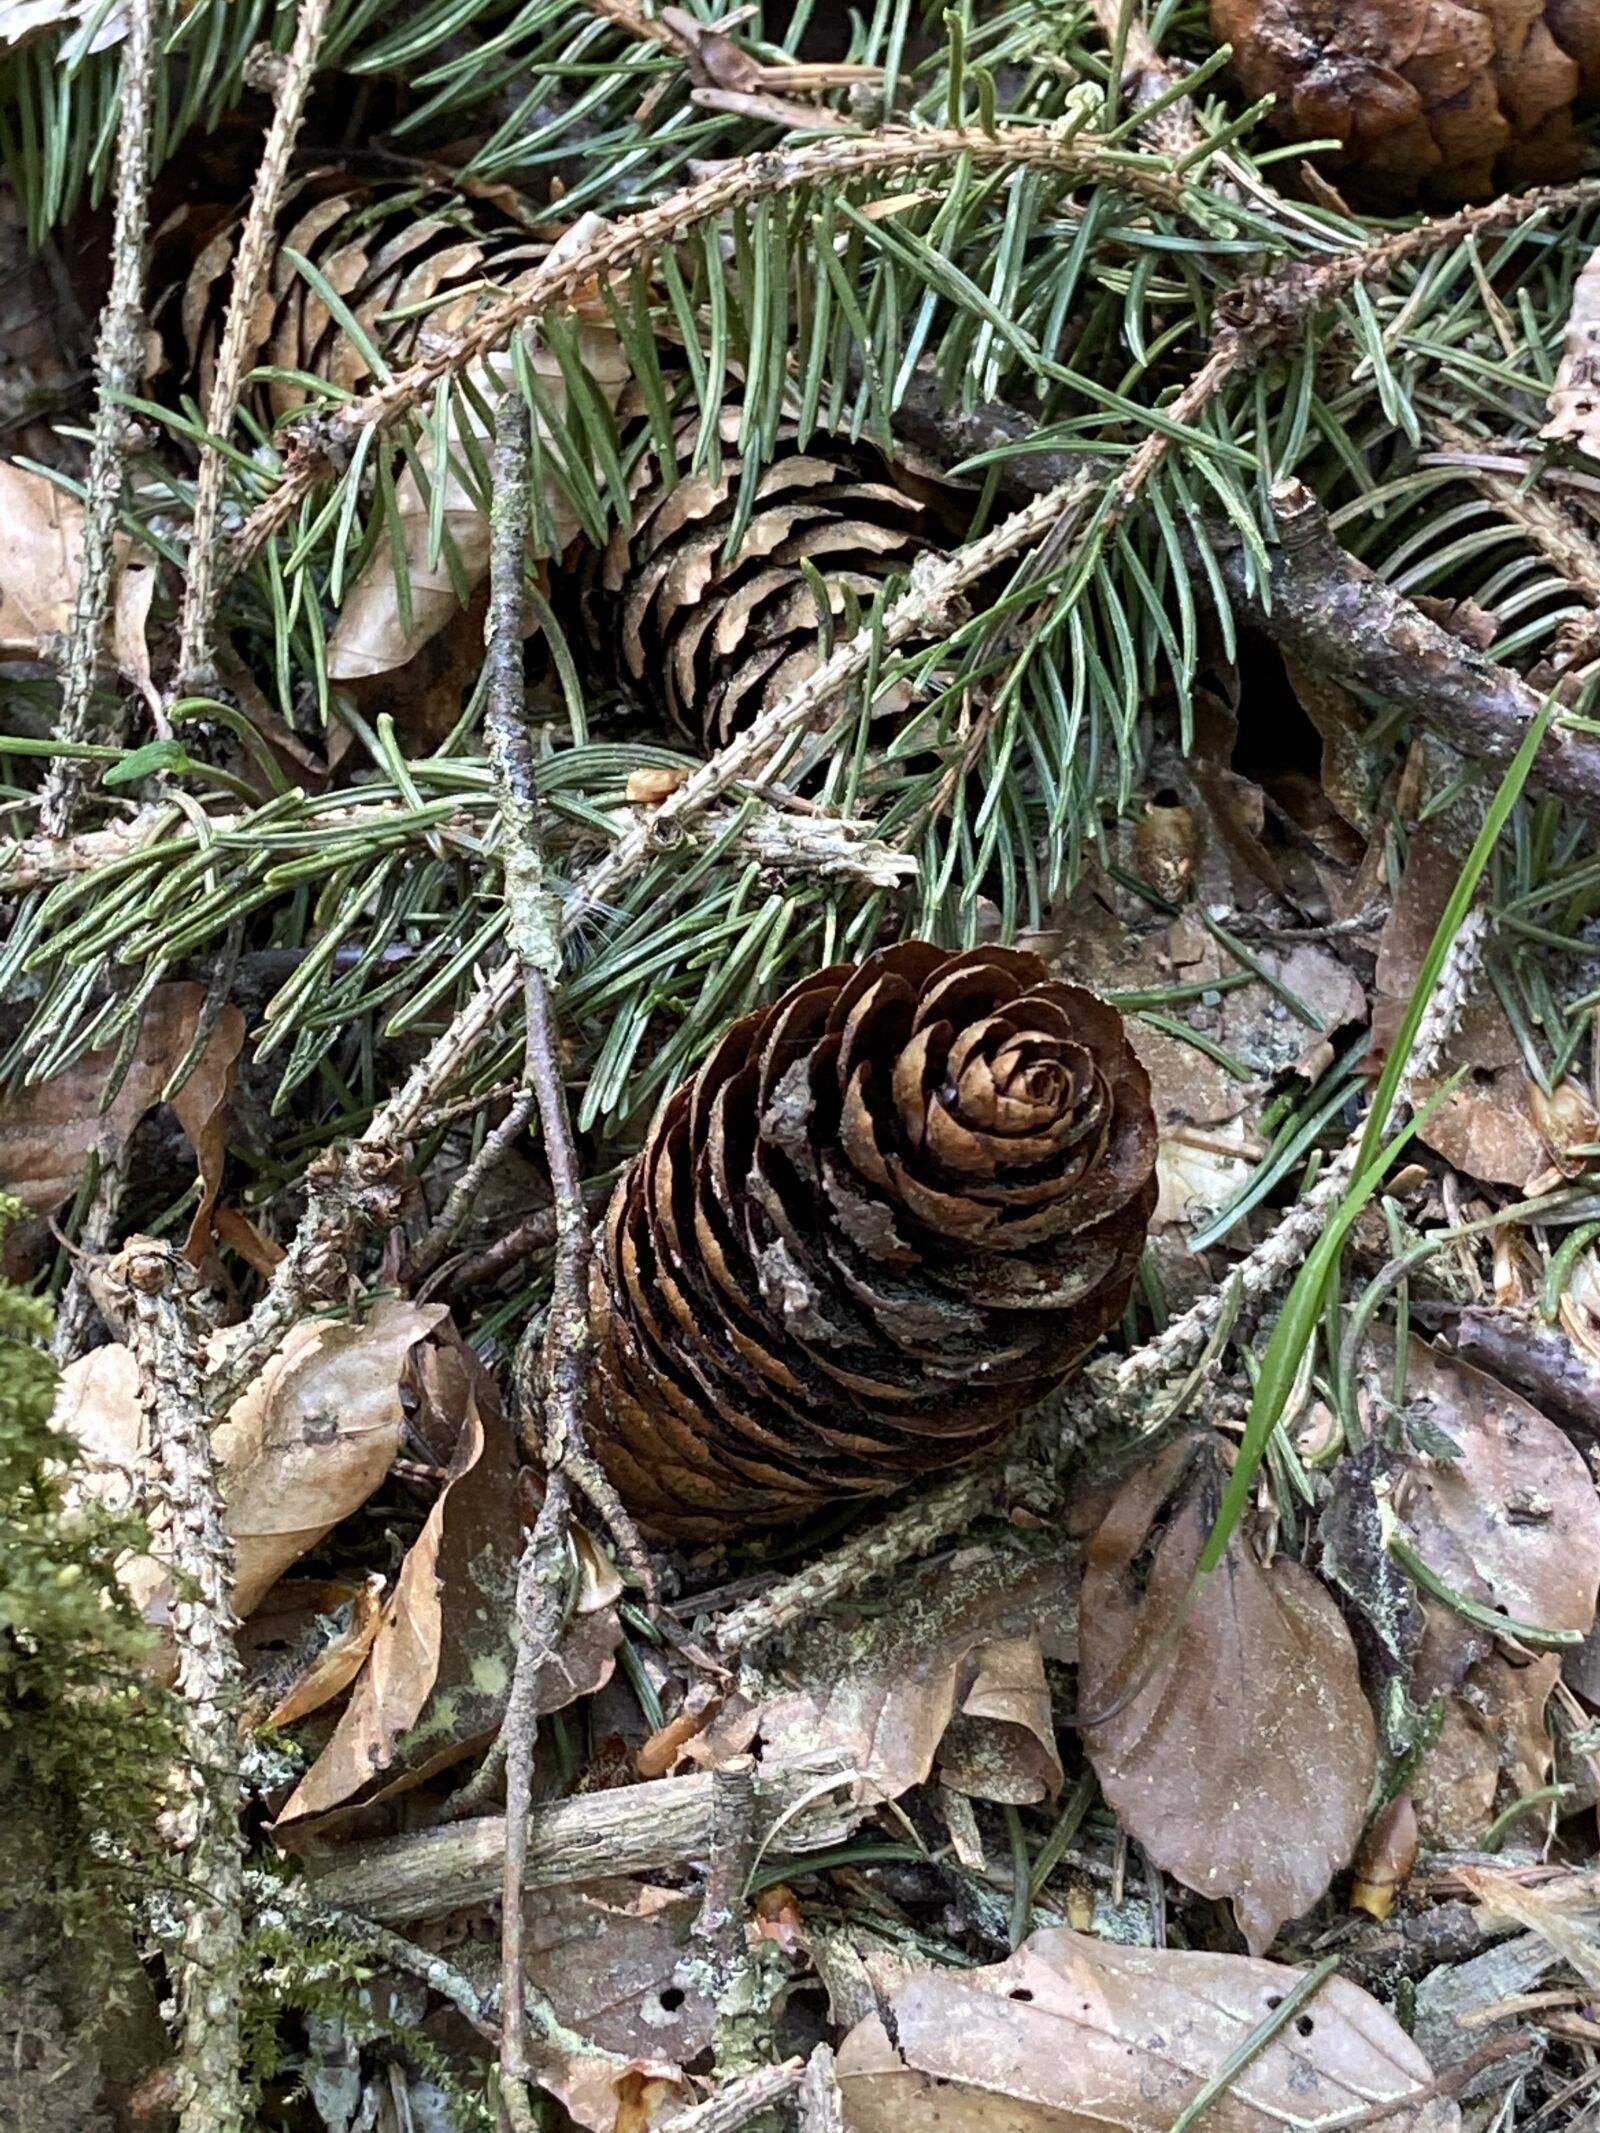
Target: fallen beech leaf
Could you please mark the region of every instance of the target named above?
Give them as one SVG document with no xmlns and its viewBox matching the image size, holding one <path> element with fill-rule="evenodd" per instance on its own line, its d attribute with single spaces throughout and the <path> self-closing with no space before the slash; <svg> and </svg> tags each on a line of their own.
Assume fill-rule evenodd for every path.
<svg viewBox="0 0 1600 2133">
<path fill-rule="evenodd" d="M 1443 1584 L 1469 1601 L 1524 1625 L 1587 1632 L 1593 1627 L 1600 1579 L 1600 1505 L 1584 1461 L 1562 1432 L 1523 1397 L 1463 1361 L 1413 1339 L 1407 1354 L 1406 1416 L 1456 1445 L 1459 1456 L 1448 1460 L 1411 1455 L 1393 1488 L 1393 1504 L 1419 1557 Z M 1483 1835 L 1502 1797 L 1507 1803 L 1545 1783 L 1554 1757 L 1543 1713 L 1560 1671 L 1560 1653 L 1546 1649 L 1523 1658 L 1509 1657 L 1493 1634 L 1437 1600 L 1424 1596 L 1422 1632 L 1411 1667 L 1410 1700 L 1421 1709 L 1440 1696 L 1449 1699 L 1439 1732 L 1412 1777 L 1419 1819 L 1425 1841 L 1469 1846 Z M 1393 1370 L 1390 1344 L 1375 1343 L 1371 1351 L 1380 1372 Z"/>
<path fill-rule="evenodd" d="M 549 1999 L 561 2021 L 604 2050 L 629 2058 L 688 2063 L 711 2043 L 716 2009 L 708 1992 L 678 1967 L 692 1949 L 690 1931 L 699 1907 L 698 1896 L 617 1877 L 593 1881 L 581 1888 L 544 1888 L 526 1898 L 524 1969 L 528 1977 Z"/>
<path fill-rule="evenodd" d="M 489 520 L 459 472 L 463 454 L 453 431 L 445 470 L 443 514 L 447 545 L 454 546 L 456 575 L 445 552 L 430 565 L 432 511 L 410 465 L 401 467 L 393 488 L 410 583 L 409 627 L 402 616 L 390 544 L 380 540 L 351 587 L 328 643 L 328 670 L 333 679 L 353 680 L 382 674 L 402 665 L 461 611 L 459 584 L 470 592 L 488 570 Z M 576 353 L 593 393 L 614 411 L 632 371 L 613 327 L 598 316 L 575 321 Z M 561 428 L 554 433 L 542 414 L 535 417 L 541 449 L 556 465 L 571 447 L 567 437 L 568 391 L 561 364 L 532 327 L 524 329 L 523 346 Z M 544 488 L 545 539 L 534 543 L 539 554 L 559 553 L 581 528 L 559 482 L 552 474 Z M 483 406 L 493 404 L 514 384 L 515 366 L 511 352 L 502 349 L 473 367 L 469 375 Z M 604 226 L 599 216 L 582 216 L 551 250 L 550 260 L 586 247 Z M 431 490 L 438 478 L 431 435 L 422 436 L 414 449 Z M 458 394 L 452 406 L 463 413 L 481 443 L 488 430 L 470 400 Z M 435 334 L 448 330 L 453 318 L 436 313 L 428 329 Z"/>
<path fill-rule="evenodd" d="M 897 1585 L 889 1610 L 852 1624 L 847 1619 L 819 1624 L 809 1633 L 797 1661 L 798 1681 L 785 1693 L 754 1707 L 734 1696 L 702 1736 L 685 1744 L 688 1758 L 713 1764 L 748 1748 L 759 1732 L 769 1757 L 793 1768 L 847 1774 L 858 1803 L 891 1799 L 929 1777 L 957 1720 L 945 1781 L 977 1796 L 1021 1803 L 1041 1800 L 1058 1789 L 1062 1778 L 1040 1654 L 1067 1659 L 1075 1653 L 1075 1618 L 1070 1590 L 1068 1549 L 1038 1556 L 1019 1548 L 983 1547 L 923 1567 Z"/>
<path fill-rule="evenodd" d="M 0 1104 L 0 1185 L 33 1212 L 53 1212 L 74 1194 L 92 1152 L 111 1162 L 145 1113 L 165 1099 L 193 1147 L 202 1183 L 201 1201 L 191 1221 L 184 1253 L 197 1264 L 209 1242 L 211 1215 L 226 1155 L 226 1106 L 245 1033 L 244 1014 L 230 1002 L 216 1016 L 184 1081 L 170 1096 L 163 1096 L 170 1078 L 189 1057 L 200 1031 L 205 992 L 199 985 L 185 982 L 157 986 L 144 1010 L 132 1062 L 111 1104 L 102 1112 L 101 1103 L 118 1055 L 117 1046 L 87 1053 L 66 1070 Z"/>
<path fill-rule="evenodd" d="M 77 594 L 84 514 L 82 502 L 45 477 L 8 459 L 0 459 L 0 518 L 7 535 L 0 547 L 0 653 L 31 658 L 47 654 L 50 640 L 70 631 Z M 119 534 L 113 550 L 112 639 L 118 665 L 151 701 L 160 702 L 153 688 L 144 631 L 156 580 L 155 558 Z M 0 0 L 0 41 L 8 41 L 5 0 Z M 93 0 L 85 0 L 78 13 L 92 12 Z M 70 12 L 49 0 L 58 17 Z"/>
<path fill-rule="evenodd" d="M 1081 1600 L 1080 1699 L 1089 1712 L 1111 1710 L 1132 1691 L 1126 1707 L 1085 1730 L 1085 1746 L 1107 1801 L 1151 1860 L 1203 1895 L 1232 1898 L 1235 1916 L 1253 1954 L 1268 1946 L 1282 1923 L 1309 1910 L 1352 1855 L 1362 1828 L 1376 1762 L 1375 1726 L 1361 1687 L 1352 1639 L 1330 1594 L 1300 1566 L 1281 1558 L 1264 1568 L 1241 1534 L 1181 1614 L 1221 1493 L 1210 1444 L 1177 1443 L 1126 1483 L 1089 1549 Z"/>
<path fill-rule="evenodd" d="M 234 1610 L 246 1618 L 281 1573 L 372 1494 L 392 1462 L 403 1417 L 397 1385 L 409 1348 L 447 1315 L 446 1307 L 379 1298 L 359 1322 L 310 1319 L 294 1327 L 214 1432 L 227 1527 L 236 1545 Z M 68 1365 L 59 1383 L 53 1420 L 85 1448 L 89 1489 L 102 1501 L 131 1508 L 139 1503 L 139 1477 L 144 1451 L 137 1365 L 126 1346 L 111 1343 Z M 162 1613 L 169 1579 L 162 1565 L 143 1557 L 120 1572 L 140 1606 Z"/>
<path fill-rule="evenodd" d="M 1440 1580 L 1466 1597 L 1526 1624 L 1587 1632 L 1593 1623 L 1600 1580 L 1600 1503 L 1584 1460 L 1562 1432 L 1528 1401 L 1473 1366 L 1413 1338 L 1407 1357 L 1406 1409 L 1419 1411 L 1459 1448 L 1459 1457 L 1446 1462 L 1415 1458 L 1395 1501 L 1413 1546 Z"/>
<path fill-rule="evenodd" d="M 352 1602 L 350 1624 L 335 1635 L 268 1713 L 265 1722 L 283 1728 L 328 1704 L 348 1686 L 362 1665 L 381 1624 L 384 1580 L 377 1573 L 370 1574 Z"/>
<path fill-rule="evenodd" d="M 410 1348 L 448 1314 L 445 1307 L 378 1298 L 359 1321 L 307 1320 L 295 1325 L 213 1435 L 221 1466 L 227 1520 L 236 1548 L 235 1609 L 244 1618 L 282 1572 L 373 1493 L 392 1463 L 404 1418 L 397 1385 Z"/>
<path fill-rule="evenodd" d="M 404 1789 L 486 1744 L 499 1728 L 515 1658 L 515 1586 L 521 1547 L 515 1444 L 486 1374 L 460 1348 L 434 1346 L 420 1360 L 435 1405 L 457 1416 L 456 1442 L 444 1485 L 402 1566 L 376 1638 L 333 1736 L 281 1813 L 280 1826 L 360 1798 L 368 1802 Z M 581 1584 L 559 1648 L 538 1670 L 538 1711 L 557 1710 L 600 1686 L 611 1672 L 622 1629 L 615 1611 L 617 1573 L 575 1529 Z"/>
<path fill-rule="evenodd" d="M 1546 1145 L 1533 1116 L 1529 1079 L 1518 1042 L 1493 987 L 1480 979 L 1471 985 L 1458 1019 L 1428 1072 L 1415 1078 L 1417 1103 L 1434 1094 L 1458 1067 L 1468 1070 L 1460 1085 L 1433 1110 L 1418 1128 L 1418 1137 L 1454 1167 L 1486 1182 L 1525 1187 L 1547 1166 Z M 1411 837 L 1405 869 L 1380 938 L 1373 1017 L 1375 1047 L 1380 1055 L 1388 1046 L 1412 993 L 1433 933 L 1456 883 L 1477 825 L 1454 812 L 1425 824 Z"/>
<path fill-rule="evenodd" d="M 1124 1947 L 1059 1928 L 1034 1933 L 1008 1961 L 979 1970 L 916 1972 L 894 1990 L 887 2006 L 895 2037 L 878 2014 L 858 2023 L 838 2050 L 836 2070 L 850 2133 L 903 2133 L 908 2125 L 937 2125 L 940 2133 L 1162 2133 L 1298 1982 L 1300 1973 L 1270 1962 L 1238 1956 Z M 1210 2102 L 1203 2121 L 1208 2133 L 1287 2133 L 1360 2116 L 1383 2107 L 1386 2133 L 1455 2133 L 1460 2116 L 1455 2104 L 1428 2093 L 1432 2069 L 1392 2017 L 1358 1987 L 1336 1976 Z"/>
</svg>

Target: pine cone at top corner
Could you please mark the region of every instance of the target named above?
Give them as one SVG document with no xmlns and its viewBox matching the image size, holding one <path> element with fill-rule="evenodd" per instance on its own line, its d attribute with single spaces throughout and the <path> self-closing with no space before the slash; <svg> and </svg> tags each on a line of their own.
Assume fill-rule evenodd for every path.
<svg viewBox="0 0 1600 2133">
<path fill-rule="evenodd" d="M 755 505 L 735 553 L 724 555 L 737 512 L 744 461 L 737 448 L 740 414 L 730 406 L 720 414 L 721 472 L 682 475 L 670 484 L 655 453 L 646 454 L 635 469 L 630 493 L 631 523 L 618 526 L 604 551 L 581 554 L 562 594 L 580 640 L 611 666 L 620 685 L 707 754 L 720 747 L 813 671 L 819 660 L 822 616 L 802 562 L 811 561 L 826 584 L 832 617 L 843 617 L 852 598 L 865 607 L 888 577 L 906 572 L 918 554 L 941 539 L 934 513 L 894 481 L 871 447 L 817 434 L 800 448 L 794 423 L 780 425 L 774 457 L 761 475 Z M 688 460 L 698 420 L 678 430 L 679 460 Z"/>
<path fill-rule="evenodd" d="M 787 1519 L 832 1500 L 881 1492 L 980 1453 L 1068 1375 L 1125 1309 L 1155 1199 L 1156 1130 L 1148 1083 L 1115 1010 L 1022 952 L 998 947 L 953 954 L 914 940 L 817 973 L 730 1029 L 693 1079 L 670 1095 L 615 1192 L 592 1284 L 599 1367 L 592 1441 L 626 1503 L 657 1534 L 702 1538 Z"/>
<path fill-rule="evenodd" d="M 1584 161 L 1573 118 L 1600 99 L 1600 7 L 1595 0 L 1211 0 L 1214 32 L 1233 46 L 1233 69 L 1249 96 L 1275 95 L 1273 123 L 1290 138 L 1337 138 L 1345 149 L 1317 165 L 1362 204 L 1394 207 L 1485 198 L 1504 187 L 1559 180 L 1576 174 Z"/>
<path fill-rule="evenodd" d="M 252 321 L 249 360 L 315 376 L 355 393 L 372 382 L 368 358 L 287 255 L 291 251 L 311 260 L 395 368 L 410 360 L 427 334 L 453 331 L 484 300 L 485 288 L 499 289 L 537 266 L 550 250 L 509 219 L 437 186 L 406 182 L 365 182 L 342 170 L 326 168 L 304 172 L 284 191 L 268 288 Z M 244 211 L 213 206 L 192 216 L 180 210 L 157 235 L 158 255 L 178 255 L 177 362 L 203 407 L 209 402 Z M 260 412 L 270 421 L 302 407 L 308 392 L 290 377 L 274 377 L 258 393 Z"/>
</svg>

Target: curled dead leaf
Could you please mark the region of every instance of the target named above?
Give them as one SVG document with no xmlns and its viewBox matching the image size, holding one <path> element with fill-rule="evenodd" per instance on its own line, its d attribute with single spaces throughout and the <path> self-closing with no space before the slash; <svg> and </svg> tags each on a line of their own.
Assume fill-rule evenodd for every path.
<svg viewBox="0 0 1600 2133">
<path fill-rule="evenodd" d="M 1108 1802 L 1151 1859 L 1201 1894 L 1229 1898 L 1252 1953 L 1266 1948 L 1283 1922 L 1308 1910 L 1354 1853 L 1376 1764 L 1375 1726 L 1362 1690 L 1350 1634 L 1330 1594 L 1301 1566 L 1281 1558 L 1266 1567 L 1237 1532 L 1221 1565 L 1187 1598 L 1221 1494 L 1209 1444 L 1176 1443 L 1126 1483 L 1089 1548 L 1081 1601 L 1080 1698 L 1088 1711 L 1114 1714 L 1084 1730 L 1085 1747 Z"/>
<path fill-rule="evenodd" d="M 74 1194 L 92 1154 L 112 1162 L 143 1116 L 162 1101 L 168 1104 L 194 1150 L 202 1189 L 185 1244 L 185 1255 L 198 1264 L 209 1242 L 211 1215 L 226 1155 L 226 1107 L 245 1034 L 244 1014 L 230 1002 L 207 1021 L 202 986 L 182 981 L 155 988 L 140 1021 L 131 1062 L 109 1105 L 104 1100 L 120 1055 L 117 1045 L 85 1054 L 70 1067 L 0 1103 L 0 1186 L 33 1212 L 53 1212 Z M 174 1087 L 172 1077 L 185 1068 L 184 1078 Z"/>
<path fill-rule="evenodd" d="M 1298 1983 L 1299 1972 L 1255 1958 L 1120 1946 L 1060 1928 L 1035 1933 L 1004 1963 L 976 1970 L 918 1972 L 897 1985 L 887 2005 L 893 2033 L 877 2013 L 858 2023 L 838 2050 L 837 2073 L 849 2133 L 903 2133 L 907 2125 L 937 2124 L 941 2133 L 1164 2133 Z M 1433 2093 L 1430 2065 L 1392 2017 L 1358 1987 L 1336 1976 L 1223 2086 L 1206 2108 L 1207 2133 L 1283 2133 L 1361 2117 L 1381 2108 L 1388 2133 L 1456 2133 L 1460 2112 Z"/>
<path fill-rule="evenodd" d="M 947 1784 L 980 1797 L 1020 1803 L 1042 1800 L 1059 1788 L 1062 1778 L 1042 1657 L 1071 1658 L 1077 1650 L 1068 1548 L 1037 1555 L 1020 1548 L 981 1547 L 923 1567 L 897 1584 L 889 1611 L 862 1619 L 819 1624 L 805 1641 L 789 1690 L 756 1707 L 734 1696 L 687 1754 L 713 1765 L 749 1747 L 759 1733 L 768 1758 L 798 1769 L 845 1773 L 859 1802 L 891 1799 L 926 1779 L 939 1761 Z"/>
<path fill-rule="evenodd" d="M 1351 1907 L 1380 1920 L 1387 1918 L 1398 1893 L 1405 1887 L 1415 1867 L 1419 1846 L 1418 1820 L 1410 1794 L 1401 1794 L 1376 1816 L 1366 1832 L 1356 1859 L 1350 1899 Z"/>
<path fill-rule="evenodd" d="M 349 1624 L 339 1631 L 268 1712 L 266 1722 L 279 1727 L 287 1726 L 323 1707 L 348 1687 L 364 1661 L 381 1625 L 384 1581 L 379 1574 L 370 1574 L 351 1603 Z"/>
<path fill-rule="evenodd" d="M 376 1637 L 335 1732 L 283 1810 L 279 1826 L 404 1789 L 488 1743 L 500 1725 L 515 1659 L 515 1585 L 522 1544 L 515 1446 L 490 1381 L 467 1349 L 434 1345 L 419 1358 L 419 1374 L 434 1430 L 447 1417 L 457 1430 L 443 1488 L 402 1565 Z M 621 1581 L 587 1536 L 575 1531 L 578 1583 L 570 1620 L 557 1648 L 538 1670 L 538 1711 L 557 1710 L 600 1686 L 611 1672 L 622 1629 L 614 1608 Z"/>
</svg>

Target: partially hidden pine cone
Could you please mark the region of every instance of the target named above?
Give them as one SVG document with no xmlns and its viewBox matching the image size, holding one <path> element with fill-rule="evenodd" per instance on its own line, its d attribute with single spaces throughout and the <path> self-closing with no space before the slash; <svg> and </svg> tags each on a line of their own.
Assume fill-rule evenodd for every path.
<svg viewBox="0 0 1600 2133">
<path fill-rule="evenodd" d="M 1156 1131 L 1147 1079 L 1114 1008 L 1051 975 L 1035 955 L 997 947 L 953 954 L 914 940 L 818 973 L 731 1028 L 694 1078 L 670 1095 L 615 1193 L 592 1283 L 599 1375 L 592 1426 L 597 1451 L 625 1500 L 650 1530 L 698 1538 L 787 1519 L 829 1501 L 883 1491 L 981 1452 L 1068 1375 L 1125 1308 L 1155 1198 Z"/>
<path fill-rule="evenodd" d="M 1600 7 L 1595 0 L 1212 0 L 1213 30 L 1234 47 L 1233 69 L 1249 95 L 1275 95 L 1274 124 L 1293 138 L 1335 138 L 1345 145 L 1341 155 L 1318 164 L 1359 202 L 1383 207 L 1487 198 L 1500 188 L 1572 177 L 1583 163 L 1573 117 L 1600 97 Z"/>
<path fill-rule="evenodd" d="M 729 553 L 747 461 L 737 448 L 740 414 L 730 406 L 720 412 L 721 470 L 669 477 L 655 453 L 644 454 L 631 478 L 629 523 L 619 526 L 604 551 L 579 558 L 576 576 L 580 634 L 612 667 L 620 684 L 707 754 L 722 746 L 815 669 L 823 653 L 818 583 L 825 587 L 831 622 L 848 634 L 848 606 L 866 607 L 890 575 L 903 574 L 938 536 L 932 513 L 896 482 L 871 448 L 816 434 L 801 448 L 793 422 L 780 424 L 773 457 L 760 473 L 746 529 Z M 688 462 L 699 420 L 676 433 L 680 461 Z"/>
<path fill-rule="evenodd" d="M 288 255 L 307 258 L 341 298 L 371 343 L 398 369 L 424 349 L 430 338 L 460 329 L 487 298 L 535 270 L 551 250 L 514 224 L 434 186 L 354 183 L 347 172 L 324 169 L 305 173 L 287 188 L 278 214 L 277 245 L 266 290 L 252 319 L 247 357 L 284 373 L 301 372 L 356 394 L 374 382 L 368 356 Z M 204 406 L 209 402 L 244 215 L 242 207 L 226 212 L 215 204 L 175 215 L 158 235 L 159 257 L 180 259 L 201 238 L 181 279 L 178 321 L 182 339 L 179 371 Z M 304 406 L 308 391 L 288 374 L 268 378 L 255 397 L 265 419 L 277 419 Z"/>
</svg>

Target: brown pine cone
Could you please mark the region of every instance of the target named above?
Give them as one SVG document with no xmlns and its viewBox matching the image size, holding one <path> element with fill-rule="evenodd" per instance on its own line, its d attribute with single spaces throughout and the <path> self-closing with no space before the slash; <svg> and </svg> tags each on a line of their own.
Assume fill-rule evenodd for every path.
<svg viewBox="0 0 1600 2133">
<path fill-rule="evenodd" d="M 269 287 L 252 323 L 249 361 L 324 379 L 355 394 L 374 382 L 367 356 L 287 255 L 290 250 L 311 261 L 342 299 L 367 336 L 397 369 L 413 358 L 428 337 L 460 327 L 490 290 L 508 286 L 547 256 L 550 249 L 493 211 L 479 215 L 457 195 L 431 186 L 364 185 L 338 170 L 310 171 L 287 189 L 279 215 Z M 209 401 L 244 211 L 220 218 L 214 208 L 176 217 L 161 235 L 163 254 L 181 258 L 208 222 L 216 226 L 182 274 L 178 321 L 183 347 L 175 362 L 204 407 Z M 304 405 L 308 392 L 290 377 L 273 377 L 259 396 L 262 415 L 278 419 Z"/>
<path fill-rule="evenodd" d="M 1574 114 L 1600 97 L 1600 9 L 1595 0 L 1212 0 L 1213 30 L 1234 47 L 1234 70 L 1250 96 L 1275 95 L 1274 123 L 1291 138 L 1338 138 L 1345 152 L 1317 164 L 1360 202 L 1397 207 L 1417 200 L 1452 202 L 1488 197 L 1502 187 L 1569 178 L 1584 160 L 1573 130 Z"/>
<path fill-rule="evenodd" d="M 685 473 L 670 486 L 655 454 L 644 455 L 632 479 L 630 526 L 619 526 L 602 555 L 579 558 L 574 575 L 579 634 L 613 666 L 620 685 L 709 754 L 812 672 L 820 659 L 821 616 L 802 562 L 812 561 L 826 586 L 832 618 L 844 618 L 850 599 L 866 607 L 887 577 L 904 572 L 936 536 L 930 512 L 892 481 L 871 448 L 816 434 L 800 450 L 794 424 L 781 424 L 772 463 L 762 472 L 753 513 L 733 556 L 724 553 L 735 519 L 745 462 L 736 449 L 739 413 L 730 407 L 720 415 L 724 454 L 719 475 Z M 679 450 L 688 459 L 698 422 L 679 431 Z"/>
<path fill-rule="evenodd" d="M 593 1429 L 597 1451 L 628 1505 L 654 1531 L 697 1538 L 786 1519 L 830 1500 L 883 1491 L 981 1452 L 1068 1375 L 1126 1306 L 1155 1197 L 1156 1130 L 1147 1078 L 1112 1007 L 1051 975 L 1035 955 L 997 947 L 955 955 L 915 940 L 818 973 L 732 1027 L 695 1077 L 670 1096 L 615 1194 L 592 1288 L 600 1368 Z"/>
</svg>

